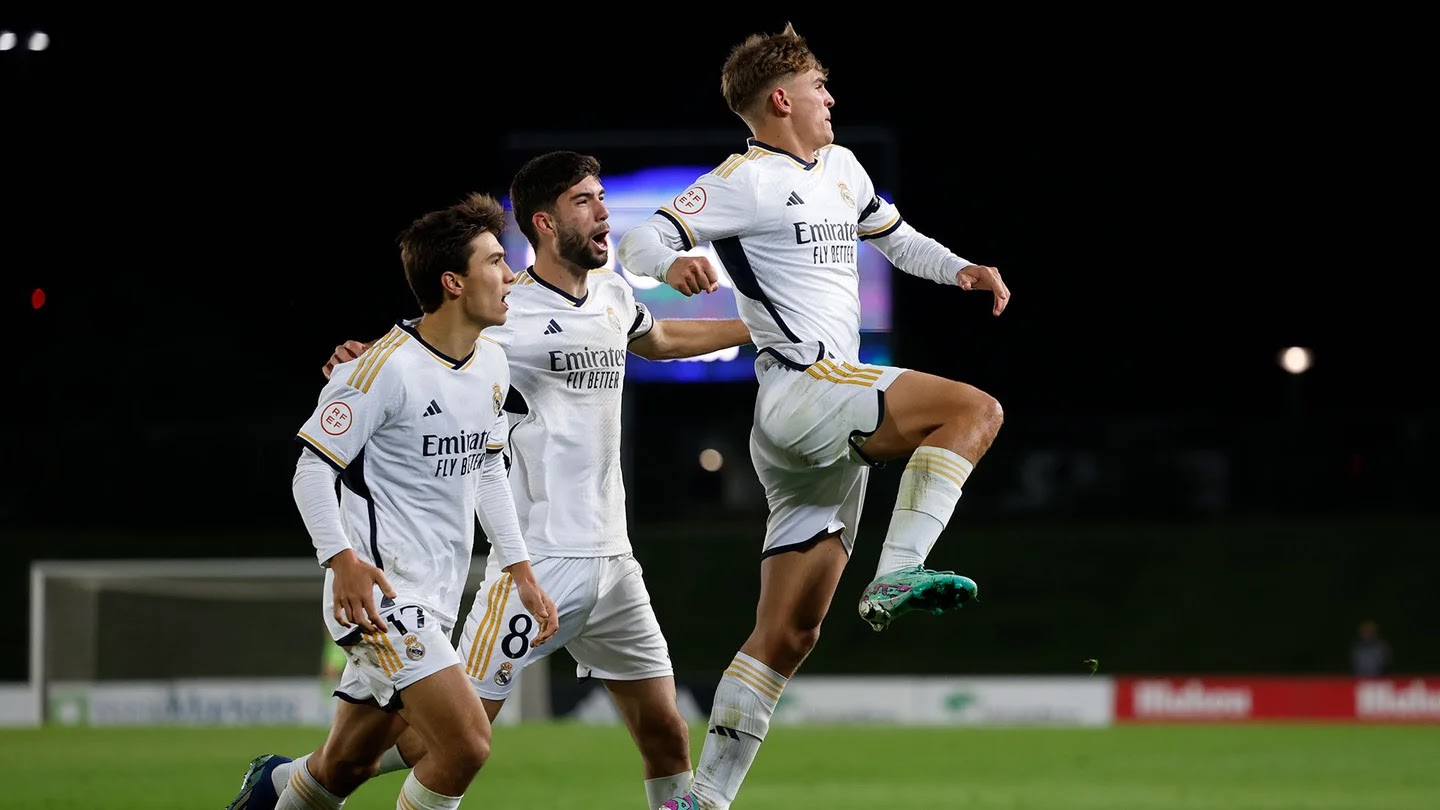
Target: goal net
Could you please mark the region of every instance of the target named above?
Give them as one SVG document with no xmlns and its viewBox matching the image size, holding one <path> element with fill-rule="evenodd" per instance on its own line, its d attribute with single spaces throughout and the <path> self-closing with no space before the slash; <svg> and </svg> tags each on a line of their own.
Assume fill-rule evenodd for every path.
<svg viewBox="0 0 1440 810">
<path fill-rule="evenodd" d="M 323 571 L 311 558 L 40 561 L 31 564 L 30 671 L 42 722 L 74 725 L 247 724 L 327 724 L 336 699 L 330 696 L 335 682 L 322 669 L 329 638 L 320 615 Z M 549 716 L 549 689 L 545 663 L 527 668 L 499 719 L 506 723 Z M 459 615 L 464 617 L 483 578 L 485 558 L 481 555 L 472 564 Z"/>
</svg>

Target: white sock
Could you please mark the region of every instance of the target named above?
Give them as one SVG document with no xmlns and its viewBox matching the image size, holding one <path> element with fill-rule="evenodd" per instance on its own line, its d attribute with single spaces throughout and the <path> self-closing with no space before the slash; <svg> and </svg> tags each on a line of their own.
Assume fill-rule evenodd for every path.
<svg viewBox="0 0 1440 810">
<path fill-rule="evenodd" d="M 380 759 L 378 774 L 376 775 L 381 775 L 411 768 L 412 766 L 404 760 L 398 746 L 392 746 L 383 753 Z"/>
<path fill-rule="evenodd" d="M 667 800 L 683 795 L 689 788 L 693 779 L 693 775 L 689 770 L 675 775 L 646 780 L 644 784 L 647 801 L 647 810 L 654 810 Z"/>
<path fill-rule="evenodd" d="M 724 810 L 733 802 L 767 732 L 772 715 L 788 680 L 758 660 L 743 653 L 737 653 L 716 690 L 709 726 L 692 790 L 702 807 Z"/>
<path fill-rule="evenodd" d="M 951 451 L 940 447 L 923 445 L 913 453 L 902 475 L 894 511 L 876 570 L 877 577 L 924 563 L 931 549 L 948 522 L 962 493 L 962 488 L 973 468 L 973 463 Z"/>
<path fill-rule="evenodd" d="M 345 800 L 333 795 L 319 784 L 304 765 L 310 757 L 306 755 L 294 761 L 291 774 L 284 789 L 280 794 L 274 810 L 340 810 Z"/>
<path fill-rule="evenodd" d="M 396 810 L 457 810 L 463 796 L 447 796 L 433 792 L 420 783 L 413 771 L 406 778 L 396 804 Z"/>
<path fill-rule="evenodd" d="M 297 762 L 308 760 L 310 755 L 307 754 L 293 761 L 279 765 L 272 771 L 271 775 L 272 785 L 278 797 L 281 794 L 287 785 L 291 775 Z"/>
</svg>

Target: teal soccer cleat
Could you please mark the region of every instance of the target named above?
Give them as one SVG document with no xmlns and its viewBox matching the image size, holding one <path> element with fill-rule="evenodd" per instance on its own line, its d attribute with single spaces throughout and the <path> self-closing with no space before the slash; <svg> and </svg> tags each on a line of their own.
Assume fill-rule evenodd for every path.
<svg viewBox="0 0 1440 810">
<path fill-rule="evenodd" d="M 877 632 L 883 630 L 897 617 L 909 612 L 920 611 L 938 615 L 958 608 L 967 602 L 977 599 L 978 587 L 973 580 L 950 571 L 934 571 L 918 565 L 877 577 L 865 590 L 859 604 L 859 615 Z"/>
<path fill-rule="evenodd" d="M 271 780 L 271 776 L 276 767 L 291 761 L 291 759 L 277 754 L 266 754 L 255 758 L 251 761 L 243 778 L 240 792 L 232 802 L 226 806 L 225 810 L 272 810 L 278 802 L 278 797 Z"/>
</svg>

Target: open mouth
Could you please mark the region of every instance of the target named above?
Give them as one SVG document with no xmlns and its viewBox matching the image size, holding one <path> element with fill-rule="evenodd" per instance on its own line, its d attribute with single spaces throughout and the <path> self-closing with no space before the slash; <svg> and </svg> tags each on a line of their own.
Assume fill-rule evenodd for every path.
<svg viewBox="0 0 1440 810">
<path fill-rule="evenodd" d="M 592 245 L 601 250 L 607 250 L 609 246 L 608 237 L 609 231 L 607 230 L 598 233 L 591 238 Z"/>
</svg>

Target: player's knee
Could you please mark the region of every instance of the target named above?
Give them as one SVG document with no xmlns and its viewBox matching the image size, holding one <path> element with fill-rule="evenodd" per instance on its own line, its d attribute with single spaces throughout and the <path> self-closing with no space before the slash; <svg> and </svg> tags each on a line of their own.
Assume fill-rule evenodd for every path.
<svg viewBox="0 0 1440 810">
<path fill-rule="evenodd" d="M 955 409 L 955 415 L 972 423 L 989 438 L 993 438 L 998 432 L 1004 421 L 1003 408 L 996 398 L 977 388 L 965 386 Z"/>
<path fill-rule="evenodd" d="M 791 626 L 782 636 L 781 641 L 788 658 L 797 659 L 802 659 L 812 651 L 818 642 L 820 634 L 820 624 L 806 624 Z"/>
<path fill-rule="evenodd" d="M 459 736 L 455 741 L 453 745 L 447 746 L 455 768 L 472 774 L 478 772 L 484 765 L 488 759 L 491 749 L 491 740 L 488 734 L 476 730 Z"/>
</svg>

